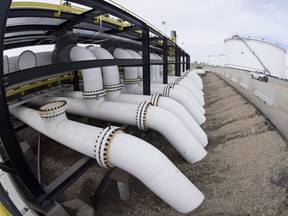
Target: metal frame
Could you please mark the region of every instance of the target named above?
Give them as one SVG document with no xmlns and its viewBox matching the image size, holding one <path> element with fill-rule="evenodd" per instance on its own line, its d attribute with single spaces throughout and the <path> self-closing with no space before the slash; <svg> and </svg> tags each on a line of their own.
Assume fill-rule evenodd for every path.
<svg viewBox="0 0 288 216">
<path fill-rule="evenodd" d="M 6 88 L 15 84 L 49 75 L 53 75 L 69 71 L 73 71 L 74 76 L 73 83 L 75 90 L 79 90 L 79 81 L 78 70 L 89 68 L 115 65 L 122 66 L 143 66 L 143 93 L 150 96 L 150 65 L 156 64 L 163 65 L 163 83 L 168 83 L 168 64 L 175 64 L 176 75 L 180 75 L 180 55 L 186 56 L 186 67 L 190 69 L 190 56 L 182 50 L 172 41 L 147 24 L 143 21 L 129 13 L 109 3 L 101 0 L 72 0 L 70 1 L 93 8 L 96 8 L 77 15 L 63 11 L 55 17 L 55 10 L 23 8 L 10 9 L 11 0 L 5 0 L 1 3 L 0 12 L 0 43 L 1 53 L 3 57 L 3 50 L 27 46 L 51 44 L 55 43 L 58 37 L 74 28 L 84 30 L 95 31 L 99 31 L 99 25 L 94 23 L 95 16 L 102 15 L 108 13 L 128 22 L 132 25 L 121 29 L 113 23 L 103 22 L 103 32 L 117 35 L 138 42 L 142 42 L 142 60 L 121 59 L 89 61 L 61 63 L 32 68 L 9 74 L 3 75 L 3 67 L 0 68 L 0 137 L 8 159 L 3 163 L 0 164 L 0 168 L 15 175 L 17 175 L 40 209 L 46 212 L 53 206 L 53 200 L 59 195 L 68 187 L 92 165 L 92 160 L 85 157 L 72 166 L 52 183 L 45 188 L 38 182 L 37 178 L 31 170 L 25 159 L 15 133 L 22 128 L 27 127 L 24 124 L 16 128 L 13 127 L 7 103 L 6 92 Z M 38 17 L 65 20 L 59 24 L 51 25 L 37 24 L 33 25 L 29 24 L 26 25 L 6 27 L 7 18 L 19 18 L 22 17 Z M 150 61 L 150 50 L 156 50 L 156 48 L 162 50 L 163 58 L 163 62 L 155 61 Z M 78 41 L 99 44 L 99 38 L 78 35 Z M 175 51 L 175 62 L 168 62 L 168 47 L 173 47 Z M 5 37 L 5 31 L 8 33 L 19 33 L 27 31 L 32 31 L 30 35 L 20 34 L 15 36 Z M 45 34 L 33 33 L 33 31 L 45 31 Z M 155 34 L 154 39 L 150 38 L 150 33 Z M 163 41 L 162 46 L 156 42 L 160 40 Z M 8 43 L 3 43 L 9 39 L 13 40 Z M 1 56 L 0 62 L 3 66 L 3 59 Z M 131 47 L 136 46 L 135 44 L 131 43 Z M 18 40 L 27 38 L 30 40 Z M 141 29 L 142 33 L 137 32 Z"/>
</svg>

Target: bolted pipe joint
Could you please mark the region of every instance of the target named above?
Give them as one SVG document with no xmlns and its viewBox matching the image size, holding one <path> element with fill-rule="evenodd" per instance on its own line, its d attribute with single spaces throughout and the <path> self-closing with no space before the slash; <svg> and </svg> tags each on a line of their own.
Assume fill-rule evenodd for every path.
<svg viewBox="0 0 288 216">
<path fill-rule="evenodd" d="M 42 119 L 45 119 L 54 118 L 58 116 L 60 116 L 66 113 L 67 107 L 67 102 L 64 100 L 55 100 L 46 104 L 39 108 L 39 113 Z"/>
<path fill-rule="evenodd" d="M 158 93 L 154 93 L 151 97 L 150 103 L 154 106 L 158 106 L 159 104 L 160 97 L 162 96 L 162 95 Z"/>
<path fill-rule="evenodd" d="M 112 168 L 115 166 L 110 163 L 109 162 L 109 156 L 108 154 L 111 143 L 112 140 L 115 135 L 119 133 L 123 133 L 123 129 L 119 127 L 111 126 L 113 127 L 107 127 L 102 130 L 99 134 L 96 141 L 94 152 L 94 156 L 96 160 L 99 165 L 105 168 Z"/>
<path fill-rule="evenodd" d="M 149 102 L 147 102 L 145 101 L 140 103 L 137 109 L 136 118 L 136 124 L 139 129 L 143 131 L 149 130 L 148 129 L 146 119 L 147 109 L 148 111 L 149 106 L 153 105 Z"/>
<path fill-rule="evenodd" d="M 98 99 L 105 96 L 106 94 L 106 89 L 98 89 L 100 90 L 87 91 L 83 91 L 82 94 L 83 99 Z"/>
</svg>

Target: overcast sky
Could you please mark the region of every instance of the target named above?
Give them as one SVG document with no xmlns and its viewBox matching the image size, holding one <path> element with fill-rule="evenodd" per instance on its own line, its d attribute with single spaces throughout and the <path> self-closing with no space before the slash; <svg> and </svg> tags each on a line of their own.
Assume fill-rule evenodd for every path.
<svg viewBox="0 0 288 216">
<path fill-rule="evenodd" d="M 264 39 L 278 44 L 282 47 L 288 50 L 288 0 L 112 0 L 130 10 L 144 19 L 163 32 L 169 35 L 171 30 L 175 30 L 178 37 L 177 43 L 191 56 L 191 61 L 198 60 L 196 61 L 207 62 L 209 55 L 216 55 L 225 53 L 224 44 L 224 39 L 228 38 L 236 34 L 240 36 L 249 36 Z M 61 0 L 48 0 L 45 2 L 58 3 Z M 43 0 L 32 0 L 35 1 L 45 1 Z M 165 26 L 161 23 L 165 21 Z M 286 56 L 286 66 L 288 61 Z M 23 0 L 14 0 L 17 1 L 25 1 Z"/>
<path fill-rule="evenodd" d="M 192 61 L 195 59 L 199 61 L 207 62 L 209 55 L 219 54 L 224 53 L 224 39 L 230 37 L 235 34 L 242 36 L 248 36 L 262 38 L 277 43 L 288 51 L 288 0 L 148 0 L 142 1 L 138 0 L 113 0 L 137 14 L 166 34 L 166 26 L 162 25 L 162 21 L 166 21 L 168 36 L 171 30 L 176 30 L 178 37 L 178 44 L 184 48 L 184 50 L 190 54 Z"/>
</svg>

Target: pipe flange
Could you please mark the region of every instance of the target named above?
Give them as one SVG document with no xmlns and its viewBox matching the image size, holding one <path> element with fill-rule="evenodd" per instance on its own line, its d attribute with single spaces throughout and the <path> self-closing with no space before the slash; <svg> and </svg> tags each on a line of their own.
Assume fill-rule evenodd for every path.
<svg viewBox="0 0 288 216">
<path fill-rule="evenodd" d="M 67 102 L 64 100 L 56 100 L 48 103 L 39 108 L 39 111 L 41 118 L 52 118 L 60 115 L 65 114 L 65 113 L 67 109 Z"/>
<path fill-rule="evenodd" d="M 136 118 L 136 124 L 139 129 L 143 131 L 149 130 L 148 129 L 146 123 L 146 114 L 148 109 L 151 104 L 152 103 L 148 102 L 145 101 L 140 103 L 137 109 Z"/>
<path fill-rule="evenodd" d="M 158 106 L 159 100 L 162 95 L 158 93 L 154 93 L 152 96 L 150 101 L 153 106 Z"/>
<path fill-rule="evenodd" d="M 123 129 L 119 127 L 115 127 L 113 126 L 111 127 L 107 127 L 102 130 L 99 134 L 97 138 L 96 143 L 94 147 L 94 156 L 98 164 L 103 167 L 107 168 L 111 168 L 114 166 L 113 165 L 109 163 L 109 148 L 114 135 L 120 132 L 124 133 L 123 132 Z"/>
<path fill-rule="evenodd" d="M 117 83 L 119 84 L 106 85 L 102 86 L 107 90 L 109 90 L 118 88 L 122 89 L 123 85 L 122 83 Z"/>
<path fill-rule="evenodd" d="M 165 86 L 163 90 L 163 96 L 165 97 L 169 97 L 170 91 L 172 88 L 173 87 L 169 84 Z"/>
<path fill-rule="evenodd" d="M 123 82 L 125 84 L 137 84 L 139 80 L 138 78 L 134 79 L 124 79 Z"/>
<path fill-rule="evenodd" d="M 82 94 L 83 99 L 97 99 L 106 95 L 106 89 L 99 89 L 101 90 L 87 91 L 83 91 Z"/>
<path fill-rule="evenodd" d="M 18 70 L 23 70 L 28 68 L 32 68 L 37 66 L 37 57 L 35 53 L 33 51 L 29 50 L 25 50 L 19 55 L 17 59 L 16 64 Z"/>
<path fill-rule="evenodd" d="M 7 55 L 4 55 L 3 58 L 3 72 L 4 74 L 8 74 L 10 72 L 9 59 Z"/>
<path fill-rule="evenodd" d="M 174 88 L 174 86 L 179 84 L 179 81 L 177 77 L 176 79 L 171 82 L 171 83 L 173 86 Z"/>
</svg>

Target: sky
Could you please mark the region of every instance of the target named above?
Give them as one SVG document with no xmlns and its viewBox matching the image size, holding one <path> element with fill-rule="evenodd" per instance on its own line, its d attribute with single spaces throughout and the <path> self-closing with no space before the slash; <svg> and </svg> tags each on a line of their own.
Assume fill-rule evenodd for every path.
<svg viewBox="0 0 288 216">
<path fill-rule="evenodd" d="M 288 4 L 287 0 L 176 0 L 147 0 L 143 1 L 137 0 L 114 0 L 114 1 L 135 13 L 163 32 L 169 35 L 171 30 L 175 30 L 178 37 L 177 42 L 190 56 L 192 61 L 208 62 L 208 55 L 216 55 L 225 53 L 224 39 L 229 38 L 237 33 L 240 36 L 249 36 L 264 39 L 278 44 L 282 47 L 288 50 Z M 162 21 L 166 22 L 163 26 Z"/>
</svg>

